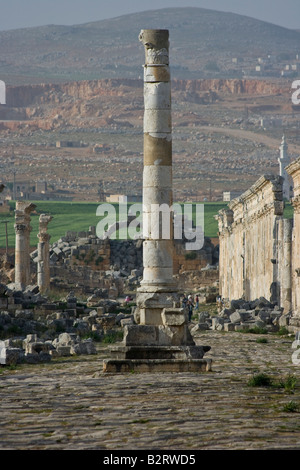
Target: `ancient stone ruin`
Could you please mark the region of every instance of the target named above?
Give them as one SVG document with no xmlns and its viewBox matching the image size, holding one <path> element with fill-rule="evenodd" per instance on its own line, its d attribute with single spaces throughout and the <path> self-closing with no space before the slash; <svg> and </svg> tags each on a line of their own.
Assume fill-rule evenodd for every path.
<svg viewBox="0 0 300 470">
<path fill-rule="evenodd" d="M 173 232 L 174 213 L 169 211 L 160 218 L 156 206 L 169 208 L 173 205 L 171 107 L 171 90 L 169 64 L 169 35 L 167 30 L 142 30 L 139 38 L 145 49 L 144 84 L 144 104 L 143 239 L 122 241 L 98 238 L 95 226 L 81 232 L 69 231 L 51 246 L 48 228 L 52 215 L 40 214 L 37 249 L 30 253 L 29 238 L 31 229 L 30 216 L 37 206 L 27 201 L 16 201 L 15 228 L 16 238 L 14 268 L 14 278 L 10 284 L 0 284 L 0 326 L 3 330 L 20 329 L 26 336 L 20 348 L 20 340 L 0 340 L 0 364 L 47 361 L 56 356 L 74 354 L 96 354 L 92 340 L 81 340 L 81 335 L 92 332 L 100 337 L 118 328 L 122 329 L 123 341 L 110 349 L 110 358 L 103 361 L 103 372 L 108 373 L 136 371 L 147 372 L 176 371 L 211 371 L 211 359 L 203 359 L 210 346 L 199 346 L 197 335 L 203 330 L 243 331 L 258 327 L 273 332 L 283 325 L 292 333 L 299 331 L 300 325 L 299 267 L 300 245 L 300 158 L 290 163 L 284 137 L 280 146 L 279 175 L 263 175 L 243 194 L 230 202 L 216 217 L 219 225 L 219 245 L 215 246 L 210 239 L 205 238 L 203 247 L 187 259 L 182 240 L 175 240 Z M 186 309 L 181 306 L 180 297 L 187 287 L 199 286 L 200 301 L 214 303 L 219 293 L 218 314 L 213 316 L 204 311 L 199 312 L 197 324 L 189 324 Z M 136 293 L 136 304 L 123 315 L 120 311 L 119 299 L 130 290 Z M 294 192 L 291 200 L 294 210 L 293 220 L 284 217 L 285 201 L 290 199 L 289 178 L 293 180 Z M 64 302 L 50 301 L 48 297 L 51 288 L 69 292 Z M 88 298 L 84 305 L 77 301 L 75 291 Z M 41 341 L 37 332 L 46 328 L 45 338 Z M 117 224 L 109 230 L 117 230 Z"/>
<path fill-rule="evenodd" d="M 104 361 L 104 372 L 124 372 L 132 370 L 147 371 L 177 371 L 190 370 L 203 371 L 210 370 L 211 360 L 204 360 L 203 356 L 211 347 L 196 346 L 188 328 L 187 312 L 180 306 L 178 288 L 173 277 L 173 239 L 171 217 L 168 221 L 170 238 L 163 238 L 162 227 L 165 220 L 157 220 L 155 210 L 157 205 L 167 204 L 168 208 L 172 206 L 172 149 L 171 126 L 171 96 L 169 62 L 169 34 L 167 30 L 142 30 L 139 38 L 145 49 L 144 86 L 144 160 L 143 183 L 143 223 L 144 227 L 143 258 L 143 279 L 137 293 L 137 310 L 138 324 L 126 326 L 122 346 L 111 350 L 112 358 Z"/>
<path fill-rule="evenodd" d="M 281 324 L 288 327 L 290 331 L 296 332 L 300 325 L 299 298 L 299 279 L 300 275 L 299 262 L 299 196 L 300 158 L 280 170 L 283 176 L 264 175 L 259 178 L 256 183 L 239 197 L 229 203 L 228 208 L 221 210 L 216 217 L 219 225 L 219 293 L 227 306 L 239 301 L 245 317 L 251 313 L 251 303 L 258 300 L 256 306 L 260 303 L 268 309 L 268 317 L 273 311 L 273 318 L 278 317 L 282 312 Z M 294 208 L 294 214 L 293 219 L 284 218 L 285 197 L 287 193 L 287 174 L 293 178 L 294 196 L 291 201 Z M 287 161 L 285 153 L 286 145 L 284 139 L 281 146 L 281 160 Z"/>
<path fill-rule="evenodd" d="M 16 201 L 15 220 L 16 243 L 15 252 L 15 283 L 21 290 L 30 284 L 30 233 L 32 229 L 30 222 L 30 213 L 37 207 L 33 204 L 25 201 Z"/>
<path fill-rule="evenodd" d="M 50 236 L 47 232 L 48 225 L 53 217 L 49 215 L 41 214 L 39 220 L 39 232 L 37 236 L 39 240 L 38 247 L 38 261 L 37 282 L 39 289 L 41 293 L 45 293 L 49 290 L 50 286 L 50 271 L 49 248 L 49 244 Z"/>
</svg>

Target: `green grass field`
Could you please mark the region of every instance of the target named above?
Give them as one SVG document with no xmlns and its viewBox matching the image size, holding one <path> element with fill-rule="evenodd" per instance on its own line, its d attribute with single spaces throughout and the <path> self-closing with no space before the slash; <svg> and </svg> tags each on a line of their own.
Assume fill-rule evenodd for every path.
<svg viewBox="0 0 300 470">
<path fill-rule="evenodd" d="M 49 213 L 54 217 L 48 227 L 48 231 L 51 236 L 50 244 L 54 242 L 65 235 L 66 231 L 87 231 L 90 226 L 97 226 L 102 217 L 96 215 L 96 210 L 100 203 L 61 202 L 51 201 L 31 201 L 37 205 L 36 212 L 31 215 L 31 223 L 32 229 L 30 241 L 31 246 L 37 246 L 38 240 L 37 236 L 39 215 L 42 213 Z M 218 211 L 226 207 L 227 203 L 221 202 L 204 203 L 204 222 L 205 236 L 210 237 L 218 237 L 218 232 L 217 222 L 214 218 Z M 5 224 L 1 223 L 2 221 L 7 220 L 8 236 L 8 241 L 9 247 L 15 247 L 14 216 L 14 211 L 15 205 L 12 201 L 10 204 L 11 208 L 10 214 L 0 214 L 0 247 L 5 247 Z M 289 218 L 293 216 L 293 210 L 291 205 L 287 204 L 285 211 L 285 217 Z M 115 219 L 111 217 L 106 217 L 107 222 L 112 223 Z M 118 204 L 114 204 L 116 211 L 118 215 Z"/>
</svg>

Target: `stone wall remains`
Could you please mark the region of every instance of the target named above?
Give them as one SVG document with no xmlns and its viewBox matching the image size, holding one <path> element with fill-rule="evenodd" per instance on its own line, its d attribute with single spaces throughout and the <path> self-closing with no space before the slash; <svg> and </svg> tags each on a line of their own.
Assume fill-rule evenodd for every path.
<svg viewBox="0 0 300 470">
<path fill-rule="evenodd" d="M 292 294 L 292 299 L 293 315 L 300 318 L 300 157 L 298 159 L 292 162 L 286 169 L 288 173 L 293 179 L 294 195 L 291 201 L 294 211 L 294 215 L 292 237 L 292 261 L 291 272 Z"/>
<path fill-rule="evenodd" d="M 283 178 L 279 176 L 265 176 L 259 178 L 255 184 L 238 198 L 231 201 L 227 209 L 221 210 L 217 216 L 219 227 L 220 254 L 219 263 L 219 284 L 220 294 L 223 298 L 231 300 L 237 299 L 252 300 L 263 297 L 273 303 L 283 307 L 286 314 L 291 310 L 291 240 L 292 222 L 283 217 L 284 206 L 283 197 Z"/>
</svg>

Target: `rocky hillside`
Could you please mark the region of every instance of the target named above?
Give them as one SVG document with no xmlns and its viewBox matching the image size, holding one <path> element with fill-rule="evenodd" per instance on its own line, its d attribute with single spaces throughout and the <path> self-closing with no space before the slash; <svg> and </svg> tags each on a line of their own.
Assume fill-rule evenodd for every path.
<svg viewBox="0 0 300 470">
<path fill-rule="evenodd" d="M 59 84 L 51 84 L 7 86 L 7 105 L 0 108 L 0 120 L 8 120 L 0 123 L 0 128 L 18 129 L 29 125 L 33 128 L 47 129 L 60 128 L 70 125 L 82 128 L 93 128 L 117 126 L 119 128 L 140 126 L 143 112 L 143 80 L 125 79 L 104 79 L 89 81 L 67 82 Z M 173 79 L 172 84 L 172 91 L 174 107 L 182 110 L 191 103 L 200 105 L 211 104 L 231 96 L 235 99 L 242 95 L 249 97 L 254 96 L 274 96 L 280 94 L 287 95 L 289 90 L 284 83 L 274 83 L 261 80 L 214 79 L 192 80 L 181 80 Z M 190 116 L 193 122 L 207 124 L 201 117 L 194 115 Z M 184 122 L 189 118 L 185 115 Z"/>
<path fill-rule="evenodd" d="M 1 51 L 0 56 L 1 78 L 11 84 L 68 81 L 104 78 L 139 78 L 142 74 L 142 66 L 144 59 L 143 47 L 139 44 L 138 35 L 141 29 L 152 28 L 165 28 L 170 29 L 172 77 L 177 78 L 199 78 L 210 73 L 231 77 L 237 72 L 232 69 L 232 57 L 239 57 L 247 66 L 254 58 L 272 55 L 279 59 L 289 59 L 299 52 L 300 33 L 244 16 L 199 8 L 184 7 L 155 10 L 117 17 L 112 19 L 72 26 L 58 26 L 52 25 L 0 32 Z"/>
</svg>

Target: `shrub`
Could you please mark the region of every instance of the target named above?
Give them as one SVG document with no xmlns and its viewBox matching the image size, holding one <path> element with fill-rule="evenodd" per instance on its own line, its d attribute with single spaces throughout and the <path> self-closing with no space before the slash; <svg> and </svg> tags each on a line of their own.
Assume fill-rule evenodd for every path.
<svg viewBox="0 0 300 470">
<path fill-rule="evenodd" d="M 291 393 L 292 392 L 293 392 L 297 382 L 297 378 L 295 376 L 291 375 L 289 375 L 285 380 L 281 380 L 278 385 L 279 385 L 279 387 L 286 389 L 284 390 Z"/>
<path fill-rule="evenodd" d="M 114 332 L 116 333 L 111 333 L 104 336 L 102 340 L 103 343 L 108 344 L 114 343 L 119 341 L 122 340 L 123 336 L 123 332 Z"/>
<path fill-rule="evenodd" d="M 100 342 L 101 340 L 101 335 L 99 335 L 99 333 L 95 331 L 92 331 L 87 334 L 83 335 L 82 339 L 90 339 L 90 337 L 93 341 L 97 342 Z"/>
<path fill-rule="evenodd" d="M 285 335 L 289 334 L 289 332 L 286 327 L 280 327 L 279 331 L 276 333 L 279 335 Z"/>
<path fill-rule="evenodd" d="M 299 404 L 293 401 L 290 401 L 290 402 L 285 405 L 284 404 L 283 411 L 288 412 L 299 412 Z"/>
<path fill-rule="evenodd" d="M 272 386 L 272 381 L 270 377 L 266 374 L 264 373 L 260 373 L 255 375 L 248 381 L 248 386 L 254 387 L 267 386 Z"/>
<path fill-rule="evenodd" d="M 256 327 L 250 328 L 249 327 L 248 332 L 254 334 L 267 334 L 267 332 L 268 332 L 266 328 L 259 327 L 255 326 Z"/>
<path fill-rule="evenodd" d="M 193 252 L 187 253 L 185 255 L 185 259 L 187 260 L 191 260 L 196 259 L 197 255 L 195 251 L 191 251 Z"/>
</svg>

